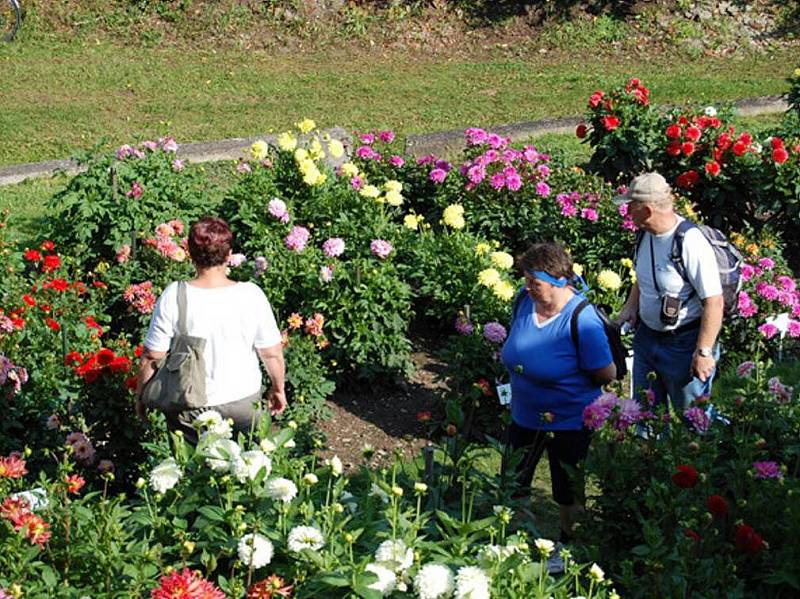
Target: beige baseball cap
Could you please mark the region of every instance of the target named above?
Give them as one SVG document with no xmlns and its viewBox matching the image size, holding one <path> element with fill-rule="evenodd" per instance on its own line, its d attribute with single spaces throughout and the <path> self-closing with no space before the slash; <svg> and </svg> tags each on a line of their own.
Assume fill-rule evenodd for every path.
<svg viewBox="0 0 800 599">
<path fill-rule="evenodd" d="M 655 172 L 640 174 L 632 180 L 627 192 L 617 196 L 613 200 L 615 204 L 620 205 L 633 201 L 637 201 L 647 203 L 657 202 L 669 198 L 672 192 L 672 189 L 663 176 Z"/>
</svg>

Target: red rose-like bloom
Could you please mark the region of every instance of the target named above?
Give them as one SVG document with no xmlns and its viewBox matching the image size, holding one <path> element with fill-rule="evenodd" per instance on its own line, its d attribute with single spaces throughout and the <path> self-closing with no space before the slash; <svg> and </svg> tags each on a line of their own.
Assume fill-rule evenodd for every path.
<svg viewBox="0 0 800 599">
<path fill-rule="evenodd" d="M 42 243 L 40 247 L 44 251 L 52 252 L 55 248 L 55 244 L 51 241 L 47 240 Z"/>
<path fill-rule="evenodd" d="M 97 362 L 101 366 L 108 366 L 114 361 L 116 357 L 113 351 L 107 348 L 104 348 L 97 352 L 96 356 Z"/>
<path fill-rule="evenodd" d="M 716 494 L 709 497 L 707 504 L 709 512 L 716 517 L 725 517 L 729 512 L 729 506 L 726 500 L 719 495 Z"/>
<path fill-rule="evenodd" d="M 247 599 L 270 599 L 278 597 L 288 598 L 292 596 L 293 589 L 293 585 L 287 585 L 284 580 L 275 574 L 255 584 L 248 589 L 247 595 Z"/>
<path fill-rule="evenodd" d="M 125 379 L 125 384 L 126 388 L 130 390 L 135 392 L 137 388 L 138 380 L 138 376 L 134 375 Z"/>
<path fill-rule="evenodd" d="M 592 94 L 588 102 L 590 107 L 595 108 L 599 105 L 604 95 L 602 91 L 598 91 Z"/>
<path fill-rule="evenodd" d="M 749 133 L 745 132 L 739 136 L 739 141 L 746 144 L 746 145 L 750 145 L 752 142 L 752 137 Z"/>
<path fill-rule="evenodd" d="M 743 156 L 747 151 L 748 147 L 745 143 L 740 140 L 734 143 L 732 149 L 733 153 L 737 156 Z"/>
<path fill-rule="evenodd" d="M 74 494 L 78 493 L 85 483 L 85 480 L 80 476 L 76 474 L 73 474 L 66 477 L 65 481 L 67 485 L 67 491 Z"/>
<path fill-rule="evenodd" d="M 680 156 L 681 152 L 681 145 L 679 141 L 676 140 L 671 142 L 667 145 L 666 150 L 667 154 L 671 156 L 676 157 Z"/>
<path fill-rule="evenodd" d="M 151 591 L 151 599 L 225 599 L 225 594 L 210 582 L 201 577 L 200 573 L 184 568 L 181 572 L 175 571 L 159 580 L 159 586 Z"/>
<path fill-rule="evenodd" d="M 32 297 L 30 295 L 24 294 L 22 300 L 28 305 L 32 307 L 36 305 L 36 300 Z"/>
<path fill-rule="evenodd" d="M 784 148 L 784 143 L 782 139 L 778 137 L 772 137 L 771 141 L 770 142 L 772 149 Z"/>
<path fill-rule="evenodd" d="M 588 129 L 586 125 L 582 123 L 577 126 L 576 131 L 576 135 L 577 137 L 582 139 L 586 137 Z"/>
<path fill-rule="evenodd" d="M 431 412 L 426 410 L 427 411 L 421 411 L 417 413 L 416 417 L 417 421 L 423 423 L 428 422 L 432 419 L 432 415 Z"/>
<path fill-rule="evenodd" d="M 666 135 L 668 139 L 678 139 L 681 137 L 682 131 L 680 126 L 676 124 L 671 124 L 673 125 L 668 126 L 666 130 Z"/>
<path fill-rule="evenodd" d="M 685 135 L 686 139 L 690 141 L 696 141 L 700 139 L 702 132 L 700 128 L 695 126 L 689 126 L 686 130 Z"/>
<path fill-rule="evenodd" d="M 682 174 L 677 177 L 676 181 L 679 186 L 684 188 L 688 188 L 692 187 L 699 181 L 700 177 L 696 170 L 690 170 Z"/>
<path fill-rule="evenodd" d="M 716 143 L 718 148 L 724 151 L 730 148 L 733 142 L 727 133 L 722 133 L 718 138 Z"/>
<path fill-rule="evenodd" d="M 55 331 L 59 331 L 61 327 L 59 323 L 55 320 L 49 317 L 45 319 L 45 324 L 51 329 Z"/>
<path fill-rule="evenodd" d="M 699 534 L 695 531 L 691 529 L 685 529 L 684 531 L 684 535 L 689 538 L 696 542 L 699 542 L 701 538 Z"/>
<path fill-rule="evenodd" d="M 55 255 L 49 255 L 44 257 L 43 261 L 42 270 L 46 272 L 51 272 L 55 270 L 60 267 L 61 263 L 59 256 Z"/>
<path fill-rule="evenodd" d="M 681 146 L 681 151 L 687 156 L 691 156 L 695 151 L 696 147 L 694 143 L 690 141 L 685 141 Z"/>
<path fill-rule="evenodd" d="M 719 174 L 720 170 L 720 164 L 716 161 L 712 161 L 705 164 L 705 170 L 708 175 L 715 177 Z"/>
<path fill-rule="evenodd" d="M 788 160 L 789 155 L 787 151 L 782 146 L 773 150 L 772 154 L 772 158 L 776 164 L 782 164 Z"/>
<path fill-rule="evenodd" d="M 736 528 L 735 539 L 736 548 L 739 552 L 746 553 L 759 553 L 764 547 L 763 539 L 750 525 L 742 524 Z"/>
<path fill-rule="evenodd" d="M 677 466 L 677 471 L 672 476 L 673 482 L 679 487 L 688 489 L 696 486 L 699 478 L 697 471 L 690 465 L 681 464 Z"/>
<path fill-rule="evenodd" d="M 24 252 L 23 257 L 26 260 L 33 262 L 37 262 L 41 259 L 41 255 L 39 251 L 35 250 L 28 250 Z"/>
<path fill-rule="evenodd" d="M 616 116 L 610 115 L 611 116 L 606 116 L 602 119 L 604 127 L 609 132 L 614 130 L 618 127 L 620 123 L 620 119 Z"/>
</svg>

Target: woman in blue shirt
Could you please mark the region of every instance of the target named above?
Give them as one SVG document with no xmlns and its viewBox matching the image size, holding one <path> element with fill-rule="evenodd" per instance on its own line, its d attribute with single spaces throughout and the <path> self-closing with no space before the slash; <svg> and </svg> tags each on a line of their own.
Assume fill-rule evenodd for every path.
<svg viewBox="0 0 800 599">
<path fill-rule="evenodd" d="M 576 499 L 575 487 L 563 465 L 575 468 L 587 455 L 590 439 L 589 431 L 582 424 L 582 410 L 602 393 L 601 385 L 614 379 L 616 371 L 603 324 L 593 309 L 581 310 L 577 319 L 579 347 L 575 347 L 571 333 L 571 317 L 576 306 L 584 299 L 570 284 L 574 277 L 572 259 L 562 246 L 554 243 L 540 243 L 532 246 L 521 258 L 527 293 L 517 305 L 508 337 L 502 349 L 502 362 L 509 371 L 512 390 L 511 410 L 512 422 L 509 432 L 509 442 L 513 449 L 525 449 L 525 455 L 517 470 L 517 479 L 524 492 L 528 493 L 537 464 L 544 451 L 548 452 L 554 500 L 560 505 L 561 542 L 567 542 L 572 529 L 574 514 L 580 505 Z"/>
</svg>

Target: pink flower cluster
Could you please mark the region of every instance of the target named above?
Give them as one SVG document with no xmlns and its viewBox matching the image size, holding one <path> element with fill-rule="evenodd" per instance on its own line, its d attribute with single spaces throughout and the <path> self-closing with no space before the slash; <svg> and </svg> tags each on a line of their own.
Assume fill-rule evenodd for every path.
<svg viewBox="0 0 800 599">
<path fill-rule="evenodd" d="M 373 255 L 381 259 L 386 259 L 390 255 L 393 250 L 393 247 L 391 243 L 385 240 L 381 239 L 373 239 L 370 244 L 370 249 Z"/>
<path fill-rule="evenodd" d="M 749 376 L 755 370 L 757 366 L 755 362 L 751 361 L 744 361 L 736 368 L 736 373 L 739 378 L 744 378 Z"/>
<path fill-rule="evenodd" d="M 793 387 L 783 384 L 778 377 L 772 377 L 768 382 L 768 390 L 775 398 L 778 403 L 786 404 L 790 402 L 793 396 L 794 391 Z"/>
<path fill-rule="evenodd" d="M 576 216 L 595 223 L 599 217 L 598 209 L 599 199 L 597 195 L 590 193 L 582 194 L 578 192 L 557 194 L 556 201 L 561 209 L 561 215 L 571 218 Z"/>
<path fill-rule="evenodd" d="M 307 228 L 300 226 L 294 226 L 285 239 L 285 244 L 288 249 L 297 253 L 303 252 L 307 244 L 311 234 Z"/>
<path fill-rule="evenodd" d="M 800 338 L 800 290 L 795 280 L 790 276 L 776 272 L 775 263 L 771 258 L 763 257 L 755 264 L 744 263 L 741 268 L 741 275 L 745 288 L 739 293 L 737 307 L 739 315 L 746 319 L 760 313 L 767 316 L 784 312 L 791 314 L 784 332 L 794 338 Z M 782 332 L 774 322 L 764 322 L 758 328 L 759 333 L 766 339 L 772 339 Z"/>
<path fill-rule="evenodd" d="M 507 336 L 506 328 L 498 322 L 493 321 L 485 324 L 484 326 L 483 335 L 485 339 L 491 343 L 498 344 L 502 344 L 505 340 Z"/>
<path fill-rule="evenodd" d="M 531 144 L 519 150 L 509 147 L 509 139 L 477 128 L 469 128 L 465 133 L 467 144 L 484 151 L 465 163 L 460 168 L 461 174 L 468 179 L 465 189 L 471 190 L 486 182 L 495 190 L 507 189 L 513 192 L 519 191 L 525 185 L 533 187 L 536 194 L 541 197 L 549 196 L 550 188 L 546 181 L 550 174 L 550 167 L 546 164 L 550 159 L 549 155 L 540 153 Z"/>
<path fill-rule="evenodd" d="M 702 434 L 706 432 L 710 425 L 710 418 L 701 407 L 693 406 L 684 411 L 684 418 L 691 424 L 695 431 Z"/>
<path fill-rule="evenodd" d="M 622 228 L 629 231 L 636 231 L 638 228 L 634 223 L 632 218 L 629 214 L 629 207 L 627 203 L 618 206 L 618 211 L 620 215 L 623 219 Z M 627 188 L 622 187 L 621 190 L 626 190 Z M 618 193 L 625 193 L 622 191 Z"/>
<path fill-rule="evenodd" d="M 285 224 L 289 222 L 290 216 L 285 202 L 277 198 L 273 198 L 268 204 L 268 211 L 272 217 Z"/>
<path fill-rule="evenodd" d="M 245 255 L 241 253 L 235 253 L 230 256 L 228 262 L 228 266 L 234 268 L 238 267 L 245 263 L 247 259 Z"/>
<path fill-rule="evenodd" d="M 150 314 L 153 310 L 157 299 L 153 291 L 153 284 L 150 280 L 137 284 L 133 284 L 128 287 L 123 294 L 123 298 L 141 314 Z"/>
<path fill-rule="evenodd" d="M 225 599 L 225 594 L 211 582 L 203 578 L 199 571 L 193 571 L 185 567 L 182 571 L 173 570 L 170 574 L 160 577 L 159 586 L 151 590 L 151 599 L 175 599 L 179 598 L 204 599 Z"/>
<path fill-rule="evenodd" d="M 66 444 L 71 446 L 73 458 L 78 462 L 84 464 L 90 464 L 94 462 L 96 454 L 95 449 L 90 439 L 82 432 L 73 432 L 68 435 L 65 440 Z"/>
<path fill-rule="evenodd" d="M 622 399 L 612 392 L 605 392 L 592 403 L 584 408 L 583 415 L 583 422 L 586 427 L 593 430 L 599 430 L 608 423 L 610 427 L 617 431 L 625 431 L 631 426 L 647 418 L 653 417 L 649 411 L 643 411 L 639 402 L 633 399 Z"/>
<path fill-rule="evenodd" d="M 461 336 L 470 336 L 473 332 L 474 328 L 472 323 L 465 315 L 461 315 L 456 318 L 454 325 L 455 329 Z"/>
<path fill-rule="evenodd" d="M 395 138 L 394 132 L 389 130 L 384 130 L 375 132 L 368 132 L 360 134 L 359 139 L 362 145 L 356 149 L 355 155 L 362 160 L 370 160 L 380 162 L 383 158 L 382 154 L 372 146 L 378 141 L 388 145 L 393 142 Z M 390 159 L 390 163 L 394 166 L 399 167 L 404 164 L 404 160 L 400 156 L 393 155 Z"/>
<path fill-rule="evenodd" d="M 188 240 L 180 237 L 184 231 L 184 226 L 182 222 L 176 218 L 167 222 L 159 224 L 155 229 L 155 237 L 144 239 L 143 245 L 154 248 L 162 257 L 179 262 L 184 262 L 188 254 Z M 130 253 L 130 247 L 126 245 L 127 249 L 127 256 L 123 255 L 117 254 L 117 261 L 122 262 L 126 261 Z"/>
<path fill-rule="evenodd" d="M 437 184 L 443 183 L 452 169 L 452 165 L 448 162 L 444 160 L 436 160 L 433 164 L 434 168 L 430 171 L 429 176 L 431 181 Z"/>
<path fill-rule="evenodd" d="M 757 461 L 752 464 L 755 472 L 755 478 L 762 479 L 779 479 L 783 478 L 783 473 L 778 463 L 771 461 Z"/>
<path fill-rule="evenodd" d="M 337 237 L 333 237 L 326 240 L 323 244 L 322 248 L 325 255 L 330 258 L 338 257 L 345 251 L 345 243 L 343 239 Z"/>
<path fill-rule="evenodd" d="M 131 198 L 135 200 L 140 199 L 143 194 L 143 187 L 139 181 L 134 181 L 132 185 L 130 190 L 126 194 L 126 198 Z"/>
<path fill-rule="evenodd" d="M 5 391 L 8 398 L 19 393 L 23 384 L 27 383 L 29 377 L 26 369 L 16 365 L 4 355 L 0 353 L 0 388 L 6 388 Z"/>
<path fill-rule="evenodd" d="M 154 153 L 159 148 L 165 152 L 176 153 L 178 149 L 178 145 L 173 137 L 162 137 L 157 142 L 150 140 L 144 141 L 139 145 L 146 150 Z M 124 160 L 127 158 L 133 158 L 140 159 L 145 157 L 145 152 L 128 144 L 124 144 L 117 149 L 115 157 L 119 160 Z"/>
</svg>

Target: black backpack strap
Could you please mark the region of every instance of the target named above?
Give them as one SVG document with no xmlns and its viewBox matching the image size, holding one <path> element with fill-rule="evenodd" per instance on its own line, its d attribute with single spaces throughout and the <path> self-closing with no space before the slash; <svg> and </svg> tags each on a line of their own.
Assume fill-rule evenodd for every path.
<svg viewBox="0 0 800 599">
<path fill-rule="evenodd" d="M 576 349 L 576 354 L 578 354 L 578 363 L 579 361 L 579 333 L 578 318 L 580 314 L 590 303 L 587 299 L 583 299 L 572 312 L 570 323 L 570 329 L 572 341 Z"/>
<path fill-rule="evenodd" d="M 683 220 L 678 225 L 674 234 L 670 258 L 674 265 L 679 275 L 686 280 L 686 273 L 682 255 L 684 239 L 687 231 L 694 228 L 698 228 L 696 224 L 687 220 Z"/>
</svg>

